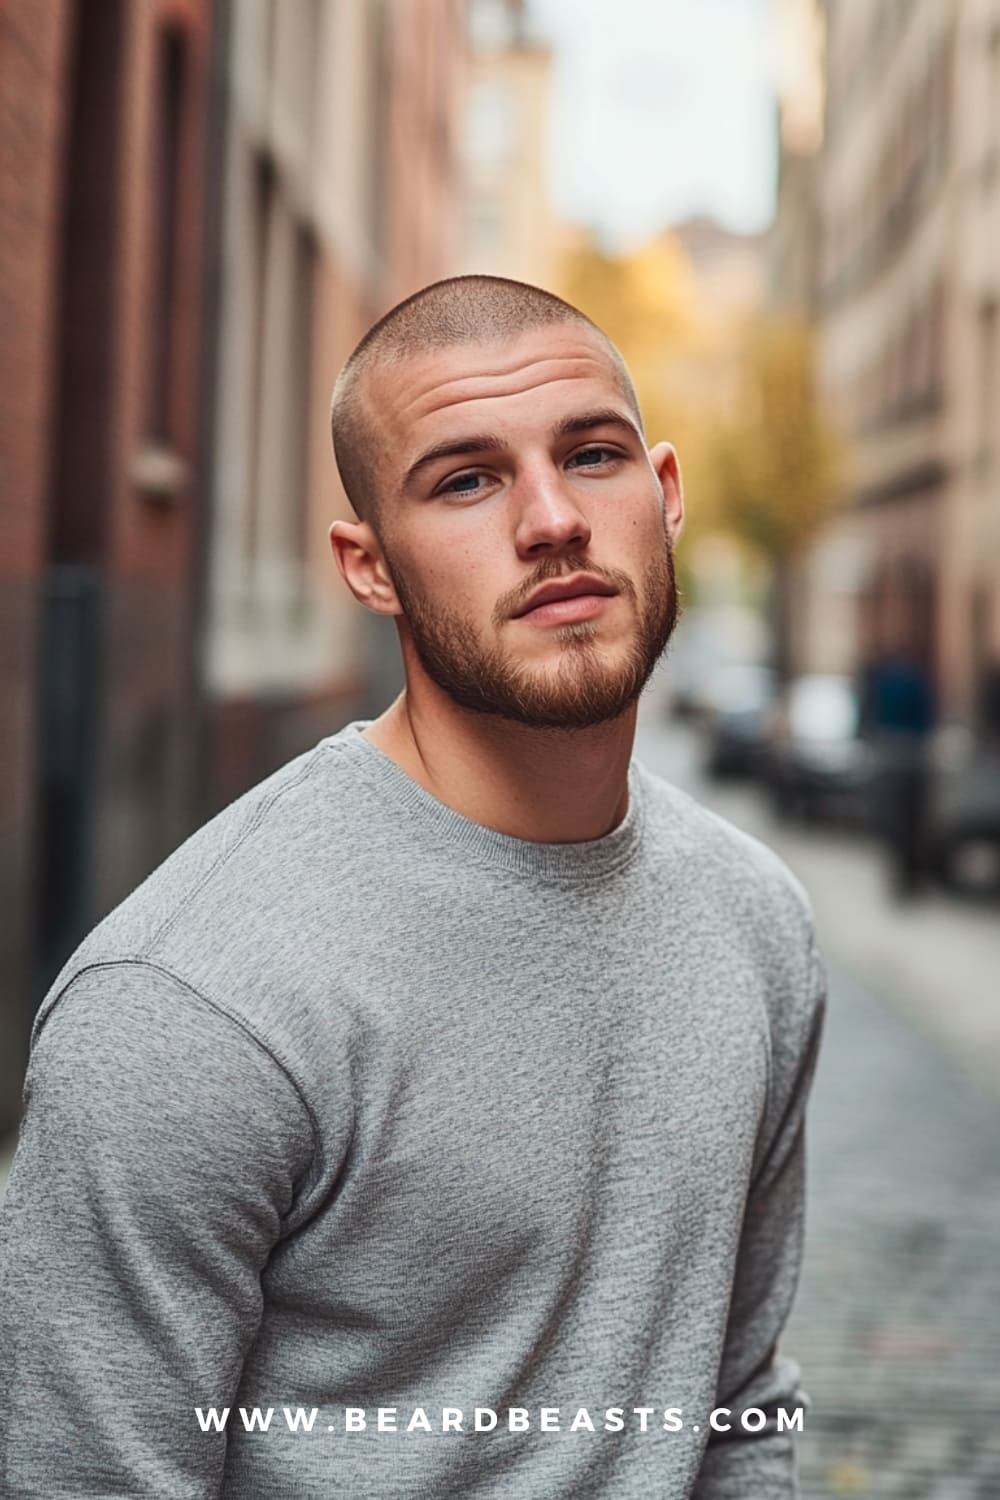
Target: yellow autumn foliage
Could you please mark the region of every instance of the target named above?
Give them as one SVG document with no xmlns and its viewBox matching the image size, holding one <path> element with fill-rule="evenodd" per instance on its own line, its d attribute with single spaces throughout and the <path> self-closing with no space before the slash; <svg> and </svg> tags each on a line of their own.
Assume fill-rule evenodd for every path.
<svg viewBox="0 0 1000 1500">
<path fill-rule="evenodd" d="M 811 332 L 805 324 L 760 315 L 750 321 L 741 307 L 729 305 L 698 277 L 677 238 L 666 233 L 634 252 L 614 256 L 585 240 L 566 256 L 559 291 L 607 332 L 622 353 L 636 384 L 649 445 L 665 437 L 676 445 L 683 474 L 689 536 L 722 530 L 733 534 L 765 558 L 778 563 L 791 556 L 827 514 L 838 485 L 837 447 L 815 396 Z"/>
<path fill-rule="evenodd" d="M 725 525 L 757 551 L 778 564 L 792 558 L 816 532 L 835 504 L 844 472 L 843 453 L 816 394 L 814 335 L 804 320 L 773 317 L 759 319 L 748 335 L 741 367 L 741 398 L 736 416 L 716 433 L 714 463 Z"/>
</svg>

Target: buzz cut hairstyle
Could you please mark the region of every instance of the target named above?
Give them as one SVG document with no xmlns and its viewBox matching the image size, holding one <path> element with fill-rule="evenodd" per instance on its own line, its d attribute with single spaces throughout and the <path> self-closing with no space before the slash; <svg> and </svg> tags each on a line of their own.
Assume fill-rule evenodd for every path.
<svg viewBox="0 0 1000 1500">
<path fill-rule="evenodd" d="M 369 329 L 349 356 L 336 382 L 331 405 L 331 427 L 335 460 L 345 493 L 357 516 L 381 535 L 384 519 L 378 472 L 381 453 L 376 417 L 371 411 L 365 395 L 366 376 L 376 367 L 396 365 L 427 351 L 471 343 L 509 341 L 523 333 L 550 325 L 575 323 L 591 330 L 604 343 L 626 400 L 642 429 L 642 416 L 635 389 L 622 356 L 610 339 L 589 317 L 559 296 L 529 283 L 491 275 L 473 274 L 442 279 L 423 288 L 394 306 Z"/>
</svg>

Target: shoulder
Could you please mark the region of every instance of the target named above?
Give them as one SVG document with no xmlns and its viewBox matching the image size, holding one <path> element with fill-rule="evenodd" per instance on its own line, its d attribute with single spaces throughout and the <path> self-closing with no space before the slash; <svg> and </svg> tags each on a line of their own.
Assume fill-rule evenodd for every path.
<svg viewBox="0 0 1000 1500">
<path fill-rule="evenodd" d="M 244 851 L 267 838 L 276 816 L 283 818 L 302 802 L 301 789 L 314 777 L 318 747 L 290 762 L 240 796 L 191 834 L 97 925 L 71 959 L 67 969 L 77 969 L 81 958 L 141 957 L 155 944 L 159 935 L 172 924 L 195 893 L 206 889 L 222 869 L 233 864 Z"/>
<path fill-rule="evenodd" d="M 279 963 L 293 948 L 304 908 L 315 907 L 317 887 L 323 887 L 334 906 L 336 881 L 350 880 L 351 859 L 359 853 L 357 830 L 365 790 L 347 756 L 337 754 L 336 738 L 322 741 L 250 789 L 191 835 L 89 933 L 65 964 L 42 1004 L 42 1018 L 62 991 L 84 970 L 108 964 L 143 963 L 163 968 L 216 1004 L 237 1006 L 251 991 L 258 971 L 272 953 Z"/>
<path fill-rule="evenodd" d="M 726 973 L 737 976 L 741 991 L 758 994 L 767 1017 L 771 1108 L 780 1111 L 797 1088 L 807 1087 L 823 1028 L 827 1001 L 827 974 L 818 946 L 811 903 L 803 884 L 772 848 L 697 802 L 694 798 L 643 768 L 648 798 L 651 844 L 674 897 L 674 908 L 699 935 L 698 963 L 724 955 Z"/>
<path fill-rule="evenodd" d="M 795 1051 L 803 1044 L 825 1003 L 826 975 L 817 944 L 812 905 L 803 884 L 773 849 L 699 803 L 696 799 L 643 768 L 648 800 L 650 856 L 672 913 L 684 926 L 693 961 L 718 967 L 748 992 L 758 992 L 767 1008 L 772 1037 L 786 1035 Z"/>
<path fill-rule="evenodd" d="M 680 884 L 694 890 L 711 890 L 715 904 L 726 907 L 734 917 L 755 921 L 777 921 L 786 938 L 809 942 L 813 928 L 812 906 L 804 886 L 780 856 L 762 840 L 742 830 L 677 787 L 640 765 L 647 799 L 650 841 L 657 857 L 672 867 Z"/>
</svg>

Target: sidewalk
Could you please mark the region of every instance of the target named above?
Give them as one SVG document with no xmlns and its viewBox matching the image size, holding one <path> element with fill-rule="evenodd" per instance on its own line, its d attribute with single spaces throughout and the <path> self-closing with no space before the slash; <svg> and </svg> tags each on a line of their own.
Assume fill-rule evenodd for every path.
<svg viewBox="0 0 1000 1500">
<path fill-rule="evenodd" d="M 830 963 L 831 999 L 807 1125 L 807 1229 L 801 1285 L 781 1344 L 800 1365 L 812 1404 L 798 1446 L 803 1500 L 831 1500 L 837 1496 L 916 1500 L 979 1500 L 1000 1495 L 1000 1440 L 994 1416 L 1000 1405 L 1000 1261 L 995 1253 L 1000 1225 L 1000 1099 L 973 1085 L 964 1070 L 893 1007 Z"/>
<path fill-rule="evenodd" d="M 801 879 L 812 900 L 823 951 L 853 977 L 891 1001 L 919 1029 L 949 1051 L 959 1064 L 995 1092 L 1000 1094 L 1000 914 L 995 907 L 978 907 L 934 890 L 900 906 L 888 896 L 880 848 L 861 835 L 787 825 L 774 820 L 757 790 L 740 784 L 706 783 L 698 773 L 698 746 L 694 735 L 686 728 L 645 723 L 637 736 L 636 755 L 652 770 L 692 792 L 700 801 L 772 847 Z"/>
</svg>

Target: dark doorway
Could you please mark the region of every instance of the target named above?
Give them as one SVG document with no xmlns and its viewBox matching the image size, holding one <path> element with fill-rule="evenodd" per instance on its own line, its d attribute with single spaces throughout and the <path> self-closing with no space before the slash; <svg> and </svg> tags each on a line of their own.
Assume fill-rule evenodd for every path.
<svg viewBox="0 0 1000 1500">
<path fill-rule="evenodd" d="M 35 1004 L 91 923 L 92 830 L 102 698 L 101 640 L 111 476 L 113 389 L 117 327 L 115 294 L 119 235 L 119 164 L 124 16 L 122 0 L 103 0 L 97 5 L 76 4 L 67 80 L 68 98 L 57 310 L 55 325 L 57 383 L 48 499 L 39 695 L 37 955 Z"/>
</svg>

